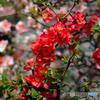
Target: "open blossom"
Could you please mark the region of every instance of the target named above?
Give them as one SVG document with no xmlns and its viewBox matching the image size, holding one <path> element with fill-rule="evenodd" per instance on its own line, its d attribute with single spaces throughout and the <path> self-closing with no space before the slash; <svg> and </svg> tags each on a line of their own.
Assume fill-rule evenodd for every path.
<svg viewBox="0 0 100 100">
<path fill-rule="evenodd" d="M 95 26 L 95 23 L 91 21 L 89 21 L 89 23 L 83 27 L 82 32 L 84 32 L 88 35 L 90 35 L 93 31 L 91 29 L 94 24 Z"/>
<path fill-rule="evenodd" d="M 3 52 L 5 49 L 8 43 L 8 40 L 1 40 L 0 43 L 0 52 Z"/>
<path fill-rule="evenodd" d="M 12 24 L 6 20 L 4 20 L 0 22 L 0 31 L 7 32 L 11 30 L 12 29 L 10 29 Z"/>
<path fill-rule="evenodd" d="M 14 63 L 14 58 L 12 57 L 13 56 L 5 55 L 3 59 L 2 65 L 5 66 L 13 65 Z"/>
<path fill-rule="evenodd" d="M 19 22 L 18 22 L 16 26 L 16 30 L 20 32 L 26 31 L 27 28 L 25 27 L 25 23 L 21 21 Z"/>
<path fill-rule="evenodd" d="M 37 24 L 36 26 L 35 21 L 32 17 L 28 17 L 28 23 L 29 27 L 36 28 Z"/>
<path fill-rule="evenodd" d="M 31 58 L 27 60 L 26 63 L 26 65 L 22 68 L 25 70 L 30 71 L 33 64 L 34 58 Z"/>
<path fill-rule="evenodd" d="M 36 74 L 37 75 L 28 75 L 30 76 L 26 75 L 25 78 L 26 82 L 31 83 L 31 86 L 34 86 L 38 88 L 42 86 L 43 82 L 41 81 L 43 81 L 43 77 L 40 76 Z"/>
<path fill-rule="evenodd" d="M 100 49 L 98 47 L 95 52 L 92 53 L 92 58 L 94 58 L 95 63 L 100 66 Z"/>
<path fill-rule="evenodd" d="M 97 23 L 100 18 L 100 14 L 99 16 L 97 13 L 94 13 L 90 20 L 91 21 L 95 23 Z"/>
<path fill-rule="evenodd" d="M 42 16 L 42 20 L 43 18 L 44 22 L 48 23 L 52 21 L 53 15 L 53 13 L 49 10 L 51 9 L 47 8 L 44 10 L 44 12 Z"/>
</svg>

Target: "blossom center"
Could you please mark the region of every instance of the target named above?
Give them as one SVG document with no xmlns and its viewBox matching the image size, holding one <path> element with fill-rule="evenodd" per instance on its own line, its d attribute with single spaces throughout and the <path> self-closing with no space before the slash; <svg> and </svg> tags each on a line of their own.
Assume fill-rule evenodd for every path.
<svg viewBox="0 0 100 100">
<path fill-rule="evenodd" d="M 97 20 L 97 16 L 94 16 L 94 20 Z"/>
<path fill-rule="evenodd" d="M 46 17 L 44 18 L 48 18 L 49 17 L 48 14 L 43 15 Z"/>
<path fill-rule="evenodd" d="M 40 81 L 40 78 L 38 77 L 34 79 L 38 82 Z"/>
</svg>

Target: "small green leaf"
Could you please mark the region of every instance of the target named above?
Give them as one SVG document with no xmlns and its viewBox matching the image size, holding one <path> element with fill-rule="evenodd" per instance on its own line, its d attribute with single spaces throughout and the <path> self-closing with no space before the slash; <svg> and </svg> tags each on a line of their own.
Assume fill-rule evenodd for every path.
<svg viewBox="0 0 100 100">
<path fill-rule="evenodd" d="M 64 14 L 61 14 L 59 18 L 63 18 L 64 16 Z"/>
<path fill-rule="evenodd" d="M 18 90 L 18 91 L 21 95 L 23 88 L 24 87 L 20 87 Z"/>
<path fill-rule="evenodd" d="M 46 74 L 48 77 L 51 73 L 51 70 L 48 70 Z"/>
<path fill-rule="evenodd" d="M 92 27 L 92 30 L 99 30 L 99 26 L 95 25 Z"/>
<path fill-rule="evenodd" d="M 45 6 L 46 2 L 41 3 Z"/>
<path fill-rule="evenodd" d="M 84 77 L 83 81 L 86 82 L 86 79 Z"/>
<path fill-rule="evenodd" d="M 10 86 L 6 89 L 9 91 L 15 88 L 11 86 Z"/>
<path fill-rule="evenodd" d="M 73 42 L 68 45 L 73 45 L 75 43 Z"/>
<path fill-rule="evenodd" d="M 65 58 L 64 63 L 67 64 L 68 62 L 67 58 L 66 60 Z"/>
<path fill-rule="evenodd" d="M 75 52 L 78 52 L 80 44 L 79 46 L 78 44 L 75 48 Z"/>
<path fill-rule="evenodd" d="M 31 95 L 31 90 L 29 88 L 28 93 L 28 95 Z"/>
<path fill-rule="evenodd" d="M 91 33 L 91 35 L 93 35 L 97 32 L 93 31 L 95 32 Z"/>
<path fill-rule="evenodd" d="M 44 76 L 46 75 L 44 71 L 42 69 L 41 71 Z"/>
<path fill-rule="evenodd" d="M 78 55 L 74 55 L 76 56 L 74 57 L 79 59 L 81 57 Z"/>
<path fill-rule="evenodd" d="M 57 83 L 57 78 L 55 77 L 50 77 L 48 78 L 53 84 Z"/>
<path fill-rule="evenodd" d="M 45 84 L 47 83 L 47 79 L 45 78 L 43 81 L 44 85 Z"/>
<path fill-rule="evenodd" d="M 53 75 L 55 75 L 54 68 L 51 68 Z"/>
<path fill-rule="evenodd" d="M 32 98 L 36 98 L 37 94 L 37 91 L 33 88 L 31 89 L 32 93 Z"/>
<path fill-rule="evenodd" d="M 2 74 L 2 82 L 8 82 L 8 81 L 5 74 Z"/>
</svg>

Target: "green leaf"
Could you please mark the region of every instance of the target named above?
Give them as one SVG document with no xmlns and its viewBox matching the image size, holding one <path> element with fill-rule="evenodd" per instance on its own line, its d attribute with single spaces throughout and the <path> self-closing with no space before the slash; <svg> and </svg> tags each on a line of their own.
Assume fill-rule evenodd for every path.
<svg viewBox="0 0 100 100">
<path fill-rule="evenodd" d="M 45 6 L 46 2 L 41 3 Z"/>
<path fill-rule="evenodd" d="M 57 78 L 55 77 L 50 77 L 48 78 L 53 84 L 57 83 Z"/>
<path fill-rule="evenodd" d="M 6 89 L 9 91 L 15 88 L 11 86 L 10 86 Z"/>
<path fill-rule="evenodd" d="M 73 45 L 75 43 L 73 42 L 68 45 Z"/>
<path fill-rule="evenodd" d="M 87 89 L 86 88 L 86 86 L 82 86 L 83 90 Z"/>
<path fill-rule="evenodd" d="M 93 31 L 95 32 L 91 33 L 91 35 L 93 35 L 97 32 Z"/>
<path fill-rule="evenodd" d="M 80 45 L 80 42 L 79 41 L 75 41 L 77 42 L 74 44 L 79 45 Z"/>
<path fill-rule="evenodd" d="M 97 25 L 100 26 L 100 20 L 99 18 Z"/>
<path fill-rule="evenodd" d="M 24 87 L 20 87 L 18 90 L 18 91 L 21 95 L 23 88 Z"/>
<path fill-rule="evenodd" d="M 37 94 L 37 91 L 33 88 L 31 89 L 32 93 L 32 98 L 36 98 Z"/>
<path fill-rule="evenodd" d="M 23 82 L 19 73 L 17 73 L 17 82 L 21 84 L 23 83 Z"/>
<path fill-rule="evenodd" d="M 44 85 L 45 84 L 47 83 L 47 79 L 45 78 L 43 81 Z"/>
<path fill-rule="evenodd" d="M 78 55 L 74 55 L 76 56 L 74 57 L 79 59 L 81 57 Z"/>
<path fill-rule="evenodd" d="M 46 75 L 44 71 L 41 70 L 41 71 L 45 77 L 45 75 Z"/>
<path fill-rule="evenodd" d="M 92 27 L 92 30 L 99 30 L 99 26 L 95 25 Z"/>
<path fill-rule="evenodd" d="M 67 64 L 68 62 L 67 58 L 66 60 L 65 58 L 64 63 Z"/>
<path fill-rule="evenodd" d="M 51 4 L 49 3 L 47 3 L 47 7 L 51 7 Z"/>
<path fill-rule="evenodd" d="M 2 82 L 8 82 L 8 81 L 5 74 L 2 74 Z"/>
<path fill-rule="evenodd" d="M 55 75 L 54 68 L 51 68 L 53 75 Z"/>
<path fill-rule="evenodd" d="M 64 16 L 64 14 L 62 14 L 61 13 L 60 18 L 63 18 Z"/>
<path fill-rule="evenodd" d="M 83 81 L 86 82 L 86 79 L 84 77 Z"/>
<path fill-rule="evenodd" d="M 31 95 L 31 90 L 29 88 L 28 93 L 28 95 Z"/>
<path fill-rule="evenodd" d="M 3 84 L 3 88 L 5 88 L 9 87 L 9 84 Z"/>
<path fill-rule="evenodd" d="M 78 44 L 75 48 L 75 52 L 78 52 L 80 44 L 79 46 Z"/>
<path fill-rule="evenodd" d="M 51 73 L 51 70 L 48 70 L 46 74 L 48 77 Z"/>
</svg>

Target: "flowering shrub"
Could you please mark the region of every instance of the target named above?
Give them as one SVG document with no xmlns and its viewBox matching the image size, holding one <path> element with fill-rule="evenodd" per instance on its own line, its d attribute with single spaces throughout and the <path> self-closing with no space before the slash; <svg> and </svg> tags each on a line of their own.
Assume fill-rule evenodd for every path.
<svg viewBox="0 0 100 100">
<path fill-rule="evenodd" d="M 4 93 L 4 97 L 8 100 L 42 100 L 45 98 L 52 100 L 65 100 L 69 98 L 65 93 L 69 94 L 70 87 L 68 91 L 66 86 L 73 86 L 78 88 L 74 91 L 80 90 L 81 91 L 89 92 L 92 87 L 100 94 L 98 88 L 92 85 L 96 82 L 98 86 L 99 81 L 96 80 L 95 76 L 97 76 L 100 69 L 100 51 L 99 47 L 100 37 L 99 33 L 100 31 L 100 14 L 99 14 L 97 9 L 93 12 L 90 12 L 86 14 L 82 12 L 86 9 L 85 5 L 83 10 L 79 10 L 77 5 L 83 2 L 88 3 L 86 4 L 92 3 L 87 0 L 73 0 L 73 2 L 68 1 L 70 9 L 70 3 L 74 4 L 73 5 L 70 10 L 66 9 L 66 13 L 62 11 L 59 13 L 53 8 L 58 8 L 59 4 L 59 0 L 55 2 L 47 0 L 48 1 L 42 0 L 36 0 L 32 2 L 27 1 L 19 1 L 17 2 L 13 1 L 14 5 L 13 6 L 17 5 L 19 7 L 15 9 L 17 15 L 23 15 L 28 16 L 27 23 L 23 21 L 16 22 L 17 24 L 4 19 L 4 20 L 0 22 L 0 36 L 3 38 L 0 38 L 0 54 L 1 52 L 0 61 L 0 69 L 1 79 L 2 92 Z M 85 47 L 89 42 L 90 47 L 89 52 L 85 52 Z M 67 82 L 70 78 L 75 81 L 76 85 L 68 83 Z M 30 34 L 30 30 L 34 30 L 34 33 L 38 31 L 38 39 L 36 34 Z M 1 13 L 3 13 L 4 9 L 1 5 Z M 62 5 L 67 4 L 62 1 L 60 4 Z M 51 22 L 54 21 L 52 25 L 47 23 Z M 76 95 L 77 99 L 81 96 Z M 77 84 L 77 81 L 80 81 L 80 83 Z M 73 73 L 70 72 L 74 69 Z M 7 75 L 3 72 L 6 71 Z M 78 8 L 78 11 L 74 10 Z M 38 19 L 42 17 L 42 20 Z M 39 25 L 41 26 L 39 31 Z M 72 98 L 73 100 L 76 98 L 72 97 Z M 62 68 L 63 64 L 65 66 Z M 91 15 L 90 17 L 90 13 L 92 13 Z M 21 66 L 23 67 L 21 70 Z M 54 20 L 53 15 L 55 18 Z M 16 14 L 12 13 L 10 14 Z M 92 54 L 91 52 L 92 49 Z M 96 68 L 95 66 L 96 63 Z M 71 68 L 72 65 L 72 69 Z"/>
</svg>

